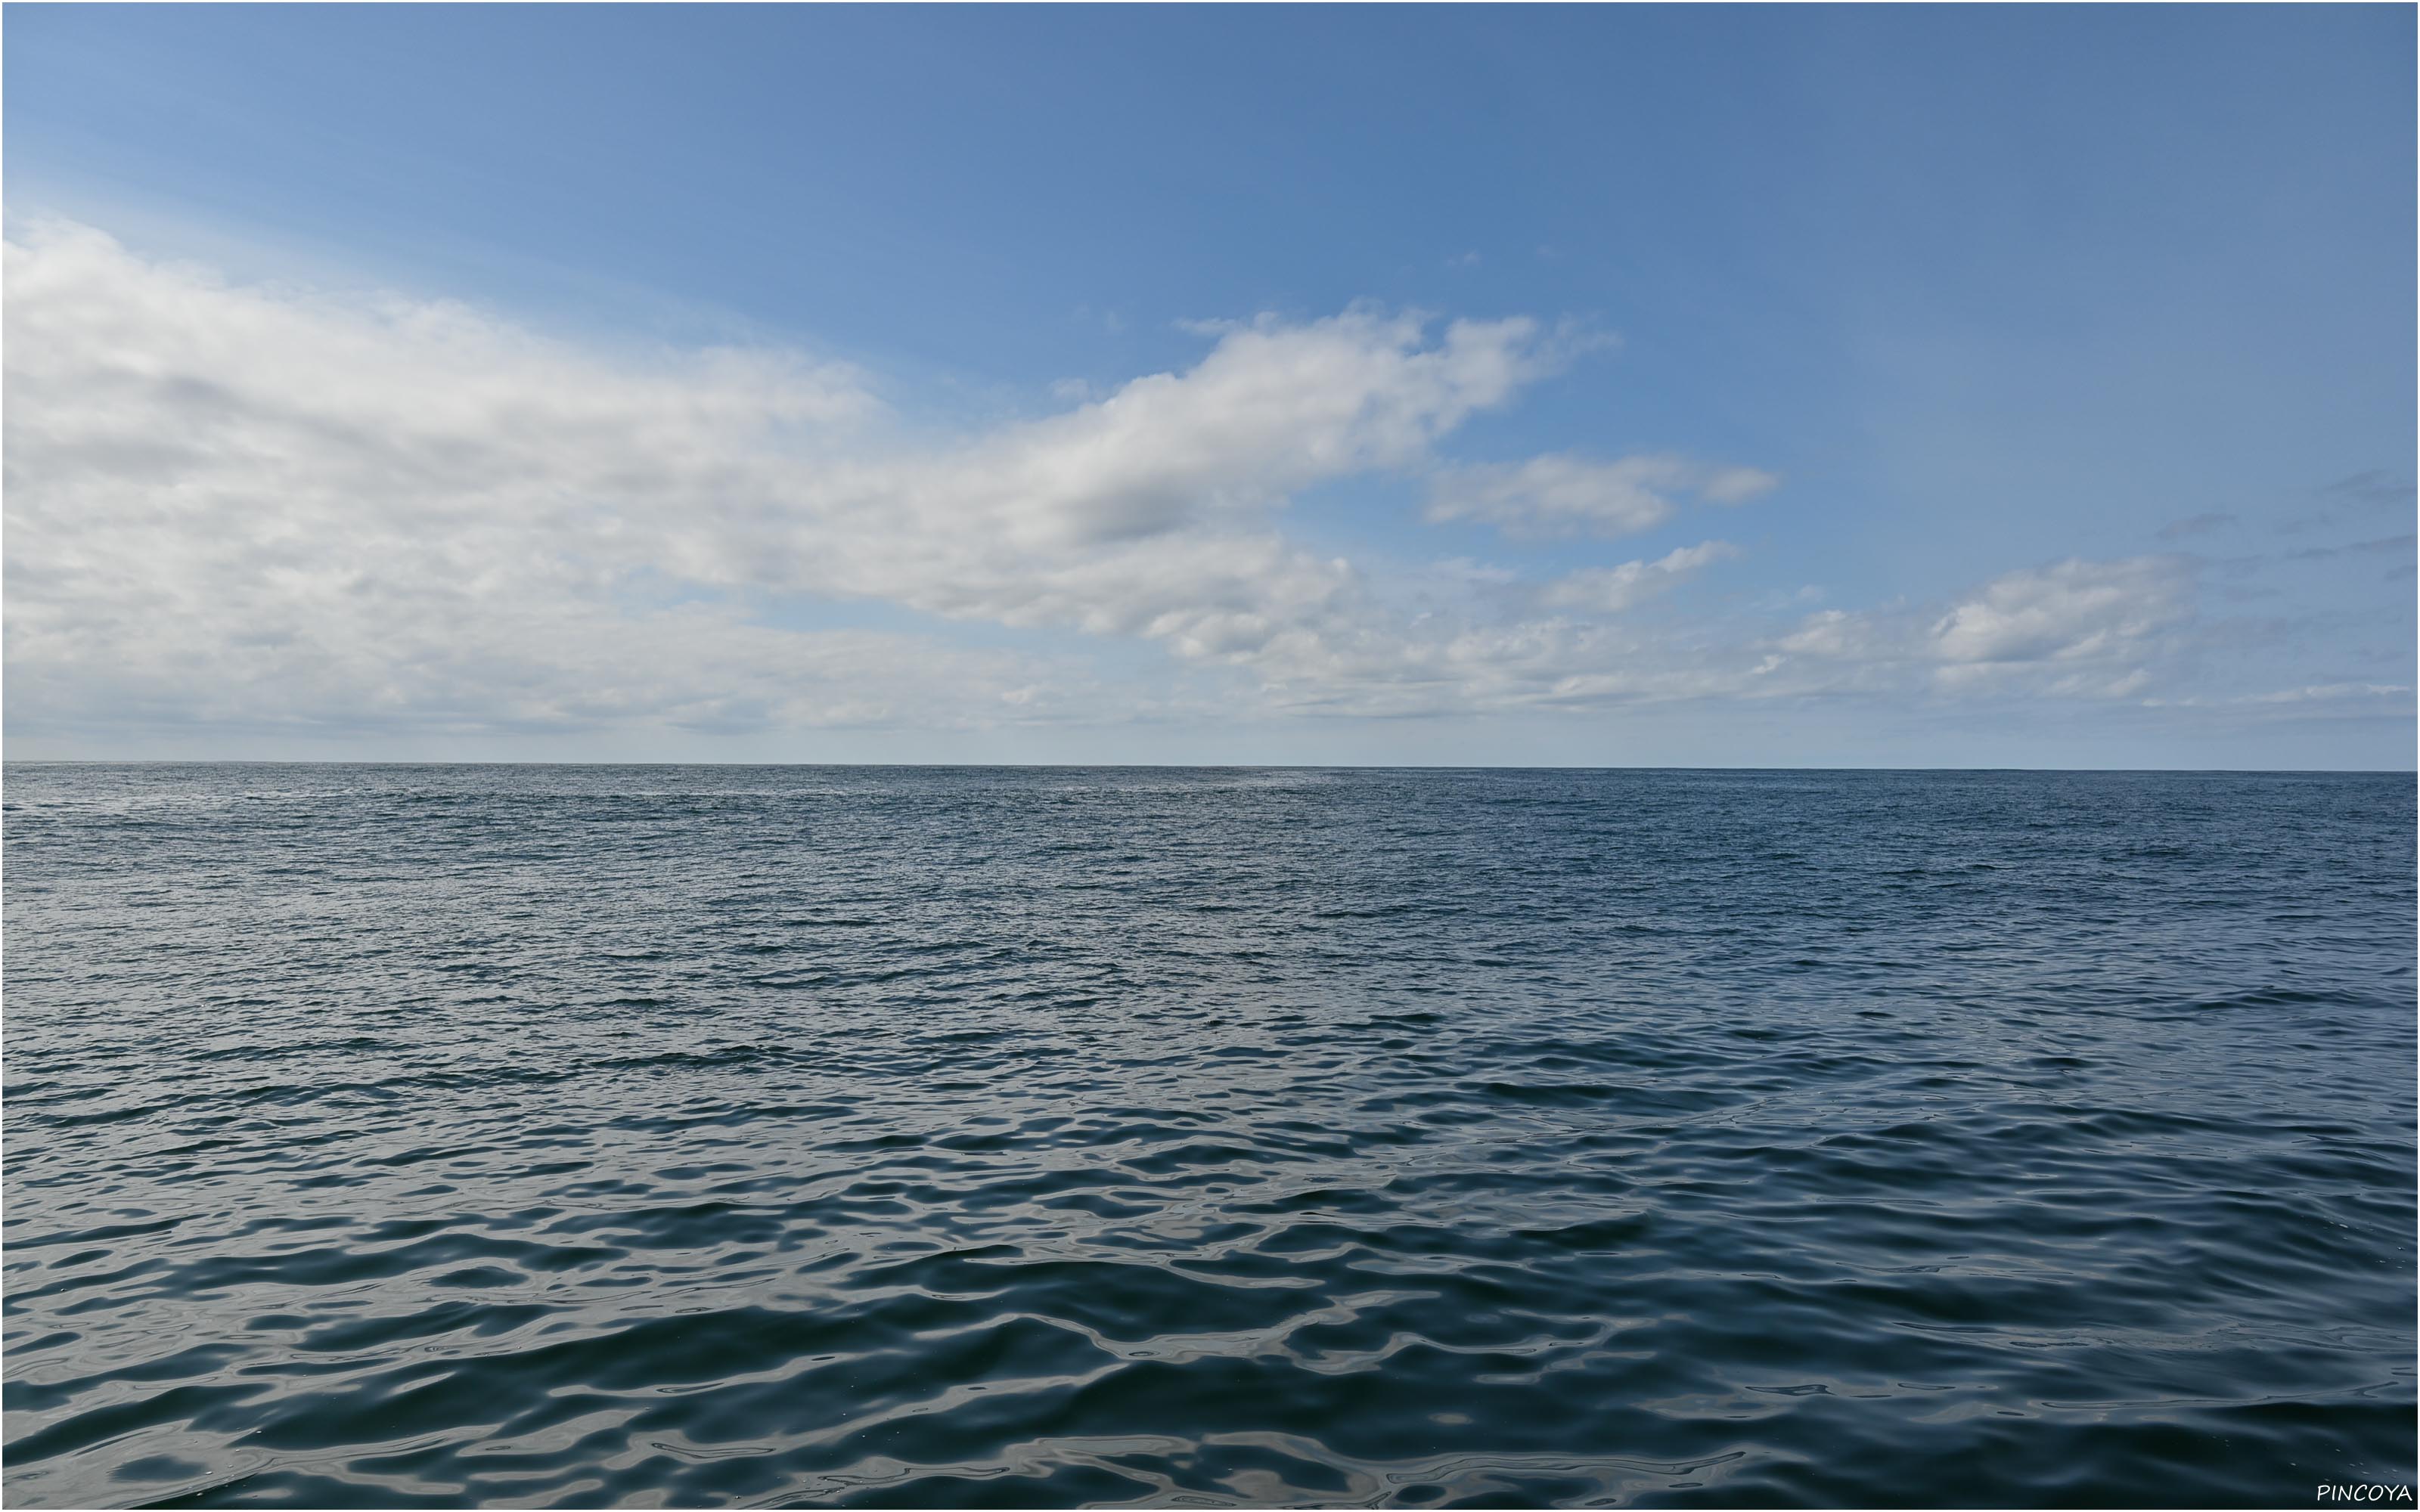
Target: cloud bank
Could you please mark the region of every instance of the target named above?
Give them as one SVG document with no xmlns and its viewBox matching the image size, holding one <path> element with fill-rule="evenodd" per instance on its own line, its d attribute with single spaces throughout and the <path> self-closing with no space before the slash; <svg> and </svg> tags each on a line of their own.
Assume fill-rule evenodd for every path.
<svg viewBox="0 0 2420 1512">
<path fill-rule="evenodd" d="M 936 437 L 891 406 L 875 378 L 849 365 L 768 350 L 616 351 L 556 340 L 464 305 L 231 282 L 205 269 L 139 256 L 92 228 L 52 223 L 6 246 L 7 652 L 10 730 L 435 733 L 987 727 L 1006 723 L 1473 714 L 1898 689 L 1917 696 L 2126 697 L 2150 682 L 2191 616 L 2190 569 L 2178 559 L 2063 563 L 2014 572 L 1945 601 L 1774 622 L 1672 619 L 1670 591 L 1744 554 L 1722 540 L 1539 578 L 1481 562 L 1412 579 L 1307 547 L 1289 528 L 1297 498 L 1340 478 L 1426 480 L 1429 519 L 1480 521 L 1529 540 L 1637 534 L 1698 506 L 1743 506 L 1776 486 L 1771 472 L 1663 455 L 1461 465 L 1441 450 L 1471 416 L 1505 408 L 1572 361 L 1575 343 L 1536 319 L 1442 320 L 1373 309 L 1205 327 L 1201 360 L 1039 417 Z"/>
</svg>

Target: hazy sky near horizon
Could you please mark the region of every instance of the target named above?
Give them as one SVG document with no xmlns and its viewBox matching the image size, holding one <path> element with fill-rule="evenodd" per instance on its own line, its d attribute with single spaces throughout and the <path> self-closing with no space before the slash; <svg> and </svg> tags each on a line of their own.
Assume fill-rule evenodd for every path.
<svg viewBox="0 0 2420 1512">
<path fill-rule="evenodd" d="M 6 731 L 10 757 L 2411 767 L 2414 728 L 2414 14 L 2408 7 L 1136 8 L 18 6 L 6 12 Z"/>
</svg>

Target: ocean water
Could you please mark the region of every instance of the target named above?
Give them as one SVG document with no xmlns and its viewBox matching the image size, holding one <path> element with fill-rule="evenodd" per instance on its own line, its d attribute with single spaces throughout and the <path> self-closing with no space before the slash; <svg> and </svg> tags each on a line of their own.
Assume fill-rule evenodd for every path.
<svg viewBox="0 0 2420 1512">
<path fill-rule="evenodd" d="M 2318 1485 L 2414 1477 L 2414 780 L 2409 776 L 364 766 L 9 766 L 6 783 L 6 1496 L 12 1505 L 2234 1504 L 2310 1504 Z"/>
</svg>

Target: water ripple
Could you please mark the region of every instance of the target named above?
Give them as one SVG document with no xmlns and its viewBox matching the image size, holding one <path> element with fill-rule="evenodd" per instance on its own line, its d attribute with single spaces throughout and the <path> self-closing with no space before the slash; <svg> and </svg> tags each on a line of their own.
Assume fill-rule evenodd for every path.
<svg viewBox="0 0 2420 1512">
<path fill-rule="evenodd" d="M 17 1505 L 935 1504 L 2305 1503 L 2315 1483 L 2413 1479 L 2414 787 L 2411 778 L 2003 774 L 1449 773 L 38 765 L 8 767 L 5 1487 Z"/>
</svg>

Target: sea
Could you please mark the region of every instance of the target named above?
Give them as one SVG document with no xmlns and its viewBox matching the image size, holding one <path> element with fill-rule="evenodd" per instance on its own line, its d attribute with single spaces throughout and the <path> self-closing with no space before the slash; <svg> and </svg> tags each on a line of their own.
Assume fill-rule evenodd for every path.
<svg viewBox="0 0 2420 1512">
<path fill-rule="evenodd" d="M 2415 780 L 2411 774 L 9 764 L 5 778 L 4 1497 L 11 1506 L 2315 1505 L 2320 1487 L 2412 1487 L 2415 1446 Z"/>
</svg>

